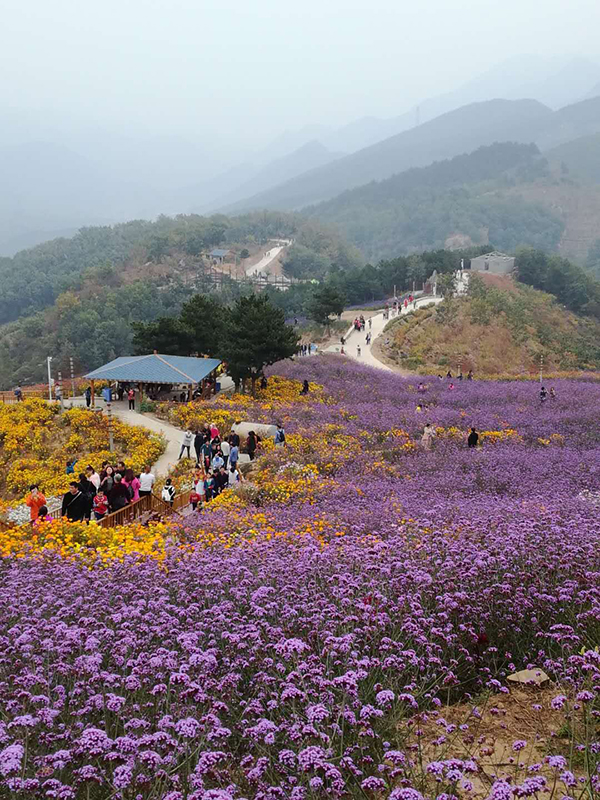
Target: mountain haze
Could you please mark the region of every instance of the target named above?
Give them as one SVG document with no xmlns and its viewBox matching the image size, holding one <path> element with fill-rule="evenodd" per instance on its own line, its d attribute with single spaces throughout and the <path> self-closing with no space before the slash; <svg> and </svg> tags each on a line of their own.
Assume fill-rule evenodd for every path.
<svg viewBox="0 0 600 800">
<path fill-rule="evenodd" d="M 554 147 L 564 142 L 600 131 L 600 97 L 582 101 L 554 112 L 537 101 L 527 100 L 496 100 L 468 105 L 331 163 L 322 168 L 313 170 L 226 209 L 231 212 L 263 207 L 287 210 L 296 209 L 332 198 L 344 191 L 374 180 L 381 180 L 410 168 L 419 167 L 464 153 L 468 153 L 481 146 L 489 145 L 496 141 L 535 142 L 543 150 Z"/>
<path fill-rule="evenodd" d="M 226 210 L 235 211 L 258 207 L 288 209 L 298 209 L 311 203 L 326 200 L 346 190 L 373 180 L 379 180 L 413 167 L 424 166 L 432 162 L 474 150 L 478 147 L 498 141 L 531 141 L 533 133 L 537 133 L 552 116 L 551 110 L 536 101 L 521 100 L 517 101 L 495 100 L 483 103 L 475 103 L 444 115 L 413 129 L 397 135 L 293 179 L 270 191 L 255 196 Z"/>
</svg>

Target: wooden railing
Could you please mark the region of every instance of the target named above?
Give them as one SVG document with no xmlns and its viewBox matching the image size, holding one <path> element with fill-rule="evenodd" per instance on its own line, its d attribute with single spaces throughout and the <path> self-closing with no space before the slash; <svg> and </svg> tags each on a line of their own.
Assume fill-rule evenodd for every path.
<svg viewBox="0 0 600 800">
<path fill-rule="evenodd" d="M 96 521 L 99 526 L 106 528 L 119 526 L 131 523 L 149 513 L 155 512 L 164 515 L 175 515 L 182 509 L 189 505 L 190 490 L 174 497 L 173 507 L 154 494 L 142 496 L 139 500 L 129 504 L 123 508 L 111 513 Z M 0 531 L 8 531 L 18 527 L 18 523 L 0 520 Z M 59 512 L 55 517 L 61 517 Z"/>
<path fill-rule="evenodd" d="M 23 400 L 34 398 L 47 398 L 49 392 L 40 390 L 30 390 L 24 389 L 22 393 Z M 4 404 L 14 404 L 19 402 L 13 391 L 0 391 L 0 402 Z"/>
<path fill-rule="evenodd" d="M 176 496 L 172 506 L 159 497 L 153 494 L 142 496 L 139 500 L 129 504 L 123 508 L 111 513 L 107 515 L 96 523 L 102 527 L 114 527 L 130 523 L 148 513 L 155 512 L 166 515 L 171 515 L 175 514 L 182 508 L 189 504 L 189 492 Z"/>
</svg>

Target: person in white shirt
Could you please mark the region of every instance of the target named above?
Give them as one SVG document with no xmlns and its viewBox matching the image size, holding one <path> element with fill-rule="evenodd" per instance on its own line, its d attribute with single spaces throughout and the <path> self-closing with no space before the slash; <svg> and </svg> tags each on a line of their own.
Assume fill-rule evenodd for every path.
<svg viewBox="0 0 600 800">
<path fill-rule="evenodd" d="M 230 451 L 230 446 L 229 442 L 225 440 L 225 441 L 221 442 L 221 451 L 224 461 L 225 466 L 227 467 Z"/>
<path fill-rule="evenodd" d="M 139 496 L 146 496 L 151 494 L 153 486 L 156 480 L 154 475 L 151 471 L 150 466 L 146 466 L 141 474 L 139 479 L 140 481 Z"/>
<path fill-rule="evenodd" d="M 229 487 L 235 487 L 238 483 L 243 481 L 241 474 L 235 465 L 232 465 L 228 473 L 228 483 Z"/>
<path fill-rule="evenodd" d="M 86 469 L 86 475 L 88 480 L 95 486 L 96 490 L 98 490 L 100 485 L 100 477 L 90 464 Z"/>
<path fill-rule="evenodd" d="M 185 450 L 187 449 L 187 457 L 190 458 L 190 449 L 192 444 L 194 440 L 194 435 L 191 430 L 188 429 L 184 435 L 181 446 L 179 457 L 181 459 Z"/>
</svg>

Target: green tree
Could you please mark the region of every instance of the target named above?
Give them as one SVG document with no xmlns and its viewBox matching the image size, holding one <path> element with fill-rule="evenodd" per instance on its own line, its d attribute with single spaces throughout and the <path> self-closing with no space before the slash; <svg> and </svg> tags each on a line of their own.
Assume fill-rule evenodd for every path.
<svg viewBox="0 0 600 800">
<path fill-rule="evenodd" d="M 240 253 L 240 257 L 241 259 L 245 259 L 249 258 L 250 254 L 249 250 L 247 248 L 243 248 Z"/>
<path fill-rule="evenodd" d="M 200 354 L 215 357 L 218 352 L 227 322 L 228 312 L 221 302 L 213 295 L 206 295 L 196 294 L 182 306 L 179 320 L 182 327 L 189 337 L 192 346 L 191 350 Z"/>
<path fill-rule="evenodd" d="M 326 327 L 329 335 L 331 319 L 333 315 L 338 316 L 343 312 L 344 308 L 345 298 L 341 291 L 333 285 L 326 283 L 318 287 L 308 301 L 306 310 L 309 318 Z"/>
<path fill-rule="evenodd" d="M 437 285 L 438 291 L 445 299 L 452 298 L 456 291 L 456 279 L 454 273 L 444 273 L 446 274 L 439 275 L 437 279 Z"/>
<path fill-rule="evenodd" d="M 255 395 L 256 381 L 266 366 L 291 357 L 297 353 L 299 337 L 292 327 L 286 325 L 284 313 L 269 302 L 268 298 L 262 295 L 249 295 L 238 299 L 231 308 L 227 328 L 224 334 L 220 351 L 220 356 L 227 364 L 230 375 L 236 383 L 249 377 L 252 385 L 252 394 Z"/>
<path fill-rule="evenodd" d="M 192 338 L 189 332 L 178 318 L 162 317 L 151 323 L 133 322 L 131 326 L 134 333 L 133 344 L 136 354 L 141 355 L 151 353 L 155 350 L 161 353 L 171 355 L 189 356 L 193 348 Z"/>
</svg>

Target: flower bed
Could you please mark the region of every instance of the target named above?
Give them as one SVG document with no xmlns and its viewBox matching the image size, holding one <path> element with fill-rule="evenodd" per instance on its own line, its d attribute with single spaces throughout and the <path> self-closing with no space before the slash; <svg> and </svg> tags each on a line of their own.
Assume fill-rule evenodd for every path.
<svg viewBox="0 0 600 800">
<path fill-rule="evenodd" d="M 464 382 L 452 393 L 436 378 L 423 397 L 415 381 L 353 365 L 334 355 L 275 367 L 289 387 L 309 378 L 316 397 L 247 400 L 247 417 L 286 421 L 287 448 L 265 447 L 240 491 L 223 493 L 207 510 L 175 525 L 131 526 L 113 531 L 57 524 L 42 526 L 30 541 L 0 537 L 0 675 L 5 713 L 0 720 L 0 790 L 24 798 L 215 800 L 357 798 L 372 800 L 510 800 L 521 797 L 586 800 L 600 793 L 600 535 L 595 498 L 600 474 L 599 384 L 556 381 L 556 399 L 540 404 L 537 384 Z M 542 668 L 552 681 L 543 689 L 513 689 L 507 675 L 530 666 Z M 430 452 L 419 443 L 425 421 L 439 431 Z M 468 449 L 464 436 L 472 424 L 483 433 L 481 449 Z M 426 413 L 414 414 L 418 398 L 428 403 Z"/>
<path fill-rule="evenodd" d="M 115 461 L 125 457 L 134 470 L 141 471 L 145 465 L 154 463 L 164 450 L 164 441 L 144 428 L 129 426 L 113 418 L 114 453 L 108 451 L 108 421 L 104 415 L 80 408 L 61 412 L 59 404 L 49 404 L 41 399 L 31 399 L 17 404 L 0 406 L 0 488 L 5 500 L 21 498 L 26 495 L 31 484 L 38 484 L 47 497 L 65 492 L 72 477 L 66 474 L 66 461 L 73 458 L 78 459 L 78 471 L 89 463 L 98 468 L 104 460 Z"/>
</svg>

